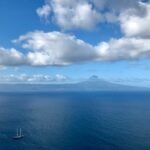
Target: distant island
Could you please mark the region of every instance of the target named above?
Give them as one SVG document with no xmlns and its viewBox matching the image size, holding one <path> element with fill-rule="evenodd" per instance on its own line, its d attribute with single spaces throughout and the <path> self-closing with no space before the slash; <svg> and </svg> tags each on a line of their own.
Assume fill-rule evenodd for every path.
<svg viewBox="0 0 150 150">
<path fill-rule="evenodd" d="M 145 87 L 140 87 L 125 85 L 114 83 L 109 82 L 102 79 L 92 77 L 88 79 L 88 80 L 76 83 L 72 83 L 58 84 L 0 84 L 0 92 L 46 92 L 63 91 L 150 91 L 150 89 Z"/>
</svg>

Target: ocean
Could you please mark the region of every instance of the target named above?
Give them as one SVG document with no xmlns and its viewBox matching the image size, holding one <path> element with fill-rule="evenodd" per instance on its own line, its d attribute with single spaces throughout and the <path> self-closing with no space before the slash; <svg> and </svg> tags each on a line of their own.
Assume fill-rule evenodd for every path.
<svg viewBox="0 0 150 150">
<path fill-rule="evenodd" d="M 37 93 L 31 92 L 33 93 L 0 93 L 0 150 L 150 150 L 150 92 L 69 92 Z M 16 133 L 16 128 L 21 128 L 25 138 L 18 140 L 13 140 L 12 138 Z"/>
</svg>

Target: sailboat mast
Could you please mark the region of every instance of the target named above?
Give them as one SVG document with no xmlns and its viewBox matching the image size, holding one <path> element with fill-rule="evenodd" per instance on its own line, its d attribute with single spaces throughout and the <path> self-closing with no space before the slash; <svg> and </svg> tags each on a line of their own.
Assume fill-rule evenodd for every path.
<svg viewBox="0 0 150 150">
<path fill-rule="evenodd" d="M 18 135 L 18 127 L 17 129 L 17 137 Z"/>
<path fill-rule="evenodd" d="M 17 135 L 13 137 L 14 140 L 18 140 L 22 138 L 23 138 L 22 131 L 22 129 L 21 128 L 17 128 L 17 134 L 16 132 Z"/>
<path fill-rule="evenodd" d="M 21 127 L 20 130 L 20 137 L 22 133 L 21 132 Z"/>
</svg>

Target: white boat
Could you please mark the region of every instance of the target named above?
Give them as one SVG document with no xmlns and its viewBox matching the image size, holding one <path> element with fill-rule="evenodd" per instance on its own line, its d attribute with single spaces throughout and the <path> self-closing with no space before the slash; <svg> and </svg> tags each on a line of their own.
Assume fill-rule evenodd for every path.
<svg viewBox="0 0 150 150">
<path fill-rule="evenodd" d="M 23 135 L 22 134 L 22 129 L 21 128 L 19 129 L 17 128 L 16 136 L 13 137 L 14 140 L 18 140 L 23 138 L 25 136 Z"/>
</svg>

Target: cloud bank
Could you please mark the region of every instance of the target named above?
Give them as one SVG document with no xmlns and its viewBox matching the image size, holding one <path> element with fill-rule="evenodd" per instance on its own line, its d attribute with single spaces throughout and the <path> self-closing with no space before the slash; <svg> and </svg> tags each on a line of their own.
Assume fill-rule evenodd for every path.
<svg viewBox="0 0 150 150">
<path fill-rule="evenodd" d="M 141 59 L 150 57 L 150 3 L 139 2 L 136 0 L 112 0 L 111 2 L 108 0 L 76 0 L 78 1 L 70 0 L 47 0 L 42 7 L 37 9 L 38 16 L 48 19 L 52 19 L 63 29 L 74 29 L 78 28 L 83 29 L 91 29 L 96 26 L 100 22 L 107 21 L 113 23 L 117 21 L 120 25 L 121 30 L 124 36 L 119 39 L 112 38 L 108 41 L 100 42 L 95 45 L 93 45 L 82 40 L 73 35 L 57 31 L 52 32 L 34 31 L 21 36 L 13 42 L 21 45 L 24 50 L 25 48 L 26 54 L 20 51 L 13 48 L 12 49 L 0 48 L 0 66 L 17 66 L 21 65 L 36 66 L 54 66 L 58 65 L 63 66 L 72 64 L 88 62 L 95 61 L 111 61 L 130 60 Z M 107 7 L 108 11 L 104 11 Z M 51 13 L 53 14 L 51 17 Z"/>
<path fill-rule="evenodd" d="M 53 83 L 53 82 L 57 83 L 66 82 L 70 80 L 69 77 L 59 74 L 57 74 L 53 76 L 47 75 L 37 74 L 29 75 L 25 74 L 21 74 L 17 75 L 12 74 L 10 75 L 0 76 L 0 83 L 31 83 L 29 84 L 36 83 Z"/>
<path fill-rule="evenodd" d="M 51 14 L 51 17 L 49 17 L 49 21 L 56 23 L 59 27 L 66 30 L 75 29 L 83 29 L 88 30 L 93 29 L 97 25 L 102 22 L 114 22 L 118 21 L 117 17 L 124 11 L 130 8 L 135 9 L 139 9 L 139 0 L 110 0 L 75 0 L 77 1 L 71 0 L 45 0 L 45 4 L 41 7 L 37 9 L 37 13 L 41 18 L 45 18 L 47 19 Z"/>
<path fill-rule="evenodd" d="M 14 42 L 21 43 L 22 47 L 29 51 L 25 54 L 19 52 L 19 51 L 12 49 L 8 50 L 4 50 L 4 48 L 0 48 L 0 55 L 1 59 L 0 64 L 2 66 L 16 66 L 20 65 L 41 66 L 54 66 L 58 65 L 63 66 L 78 63 L 83 63 L 89 61 L 110 61 L 129 60 L 145 58 L 150 58 L 150 39 L 137 38 L 131 37 L 124 37 L 120 39 L 112 39 L 108 42 L 100 42 L 98 45 L 94 46 L 79 39 L 74 36 L 58 32 L 50 32 L 46 33 L 39 31 L 31 32 L 21 37 Z"/>
</svg>

